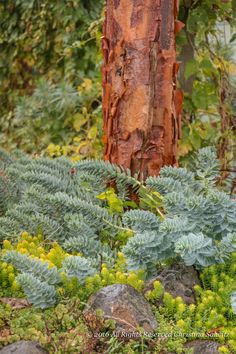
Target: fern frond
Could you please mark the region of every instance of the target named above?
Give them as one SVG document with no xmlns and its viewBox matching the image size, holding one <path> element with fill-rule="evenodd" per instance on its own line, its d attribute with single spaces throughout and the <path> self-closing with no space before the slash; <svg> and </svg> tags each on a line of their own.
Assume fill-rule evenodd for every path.
<svg viewBox="0 0 236 354">
<path fill-rule="evenodd" d="M 57 192 L 62 190 L 62 186 L 61 182 L 58 178 L 53 175 L 46 174 L 41 172 L 39 173 L 33 174 L 32 172 L 28 172 L 23 174 L 22 173 L 21 179 L 26 183 L 29 185 L 35 184 L 36 185 L 41 185 L 50 193 L 52 193 Z"/>
<path fill-rule="evenodd" d="M 82 216 L 86 218 L 86 220 L 91 221 L 91 225 L 95 225 L 99 229 L 103 226 L 108 226 L 112 228 L 118 227 L 118 216 L 114 214 L 114 216 L 109 213 L 107 209 L 103 208 L 98 205 L 87 202 L 86 201 L 71 197 L 64 193 L 59 192 L 54 195 L 52 199 L 56 208 L 60 208 L 65 214 L 72 213 L 81 213 Z"/>
<path fill-rule="evenodd" d="M 42 231 L 45 237 L 45 238 L 57 240 L 64 241 L 63 227 L 62 226 L 63 220 L 59 223 L 48 216 L 40 213 L 28 213 L 26 219 L 26 215 L 19 205 L 17 208 L 11 209 L 6 213 L 6 217 L 11 219 L 17 221 L 18 225 L 18 229 L 13 229 L 15 237 L 18 233 L 19 235 L 19 230 L 22 231 L 26 230 L 32 234 L 36 234 L 40 231 Z M 2 221 L 1 219 L 0 228 L 0 235 L 1 233 Z"/>
<path fill-rule="evenodd" d="M 193 223 L 190 223 L 188 219 L 185 217 L 178 217 L 176 216 L 172 218 L 166 218 L 160 225 L 159 232 L 167 236 L 168 235 L 171 239 L 173 243 L 175 242 L 184 235 L 185 235 L 198 230 L 199 232 L 197 225 Z"/>
<path fill-rule="evenodd" d="M 77 237 L 81 235 L 82 235 L 88 239 L 97 238 L 96 228 L 91 226 L 87 221 L 82 215 L 74 214 L 66 214 L 64 218 L 66 231 L 70 237 L 76 238 Z"/>
<path fill-rule="evenodd" d="M 13 218 L 9 216 L 10 217 L 4 217 L 0 218 L 0 241 L 1 243 L 4 239 L 8 239 L 8 240 L 16 238 L 19 234 L 19 233 L 23 231 L 19 223 Z"/>
</svg>

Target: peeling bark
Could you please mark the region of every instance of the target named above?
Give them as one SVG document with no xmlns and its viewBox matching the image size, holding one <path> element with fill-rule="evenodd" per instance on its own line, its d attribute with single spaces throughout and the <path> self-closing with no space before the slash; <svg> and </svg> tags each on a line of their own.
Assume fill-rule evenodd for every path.
<svg viewBox="0 0 236 354">
<path fill-rule="evenodd" d="M 149 175 L 157 175 L 162 165 L 177 165 L 177 143 L 180 133 L 180 121 L 182 102 L 182 92 L 176 89 L 176 77 L 179 65 L 176 61 L 175 33 L 182 28 L 182 24 L 176 20 L 178 11 L 178 0 L 107 0 L 106 17 L 103 29 L 103 36 L 102 43 L 104 62 L 102 70 L 103 78 L 103 103 L 105 159 L 131 169 L 132 174 L 138 173 L 140 178 L 145 178 Z"/>
</svg>

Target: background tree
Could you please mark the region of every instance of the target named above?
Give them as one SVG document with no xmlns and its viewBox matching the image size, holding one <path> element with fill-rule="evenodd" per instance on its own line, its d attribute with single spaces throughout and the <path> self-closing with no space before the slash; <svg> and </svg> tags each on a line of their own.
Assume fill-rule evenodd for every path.
<svg viewBox="0 0 236 354">
<path fill-rule="evenodd" d="M 235 138 L 235 68 L 235 19 L 235 1 L 221 0 L 202 1 L 184 0 L 180 2 L 179 19 L 185 23 L 185 29 L 179 34 L 177 39 L 179 58 L 182 62 L 179 79 L 184 92 L 183 133 L 178 149 L 181 164 L 189 164 L 195 151 L 204 146 L 216 145 L 221 163 L 221 178 L 222 182 L 235 169 L 236 161 Z"/>
</svg>

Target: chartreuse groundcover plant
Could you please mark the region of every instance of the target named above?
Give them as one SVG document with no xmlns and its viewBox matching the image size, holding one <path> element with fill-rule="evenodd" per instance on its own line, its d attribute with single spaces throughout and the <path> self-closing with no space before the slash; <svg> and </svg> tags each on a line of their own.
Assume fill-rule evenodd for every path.
<svg viewBox="0 0 236 354">
<path fill-rule="evenodd" d="M 22 289 L 23 289 L 29 301 L 34 307 L 43 309 L 54 306 L 60 300 L 68 296 L 76 296 L 84 301 L 92 294 L 104 286 L 119 283 L 128 284 L 141 291 L 144 283 L 143 278 L 143 271 L 133 272 L 135 271 L 127 272 L 127 268 L 123 254 L 119 252 L 115 263 L 112 269 L 105 264 L 101 264 L 101 269 L 98 271 L 92 267 L 92 263 L 76 252 L 67 253 L 58 243 L 49 244 L 43 239 L 42 235 L 34 236 L 29 235 L 27 232 L 23 232 L 17 243 L 13 244 L 6 239 L 3 243 L 3 248 L 1 252 L 0 273 L 0 283 L 3 290 L 1 295 L 9 295 L 14 294 L 18 296 L 23 296 Z"/>
<path fill-rule="evenodd" d="M 78 348 L 82 348 L 89 336 L 91 329 L 84 324 L 81 310 L 89 295 L 106 285 L 117 283 L 129 284 L 142 292 L 144 287 L 143 272 L 128 272 L 125 259 L 122 253 L 118 253 L 116 262 L 112 269 L 103 264 L 99 273 L 87 277 L 85 281 L 79 280 L 80 276 L 72 277 L 61 273 L 58 280 L 57 274 L 66 260 L 70 259 L 72 254 L 65 251 L 57 243 L 49 244 L 43 239 L 42 235 L 32 236 L 24 231 L 16 244 L 4 240 L 2 253 L 3 259 L 0 263 L 0 284 L 3 296 L 23 296 L 22 287 L 26 293 L 28 300 L 34 303 L 34 307 L 25 309 L 18 312 L 13 310 L 7 305 L 0 305 L 0 327 L 7 322 L 11 330 L 9 335 L 3 338 L 3 345 L 19 339 L 34 340 L 39 340 L 42 345 L 55 352 L 55 347 L 68 353 Z M 119 348 L 119 353 L 127 353 L 129 348 L 131 353 L 140 353 L 142 348 L 148 351 L 151 345 L 155 354 L 163 350 L 183 353 L 183 344 L 188 340 L 199 338 L 218 340 L 221 344 L 220 353 L 233 353 L 236 348 L 236 316 L 230 302 L 230 298 L 236 283 L 236 253 L 233 253 L 226 262 L 205 268 L 201 274 L 202 287 L 195 286 L 196 304 L 186 305 L 180 297 L 174 298 L 164 291 L 162 284 L 158 281 L 154 281 L 154 289 L 144 293 L 147 299 L 151 303 L 159 324 L 158 331 L 158 340 L 150 338 L 144 338 L 142 345 L 134 341 L 121 348 L 119 342 L 115 338 L 111 339 L 106 343 L 110 351 Z M 54 284 L 59 305 L 51 303 L 53 297 L 46 298 L 48 288 L 43 282 L 47 273 L 49 283 Z M 44 279 L 40 283 L 40 289 L 32 282 L 29 294 L 23 281 L 19 286 L 18 281 L 19 274 L 24 274 L 25 279 Z M 10 256 L 14 265 L 4 262 Z M 34 261 L 38 268 L 27 268 Z M 60 337 L 66 342 L 62 350 Z M 36 307 L 44 308 L 46 303 L 51 308 L 42 310 Z M 102 330 L 106 332 L 111 328 L 106 325 Z M 48 334 L 48 322 L 50 330 L 56 335 Z M 162 305 L 155 306 L 162 299 Z M 168 337 L 167 333 L 174 334 Z M 73 252 L 73 256 L 79 255 Z M 25 273 L 21 273 L 23 268 Z M 31 275 L 35 273 L 35 278 Z M 24 325 L 24 331 L 21 330 Z"/>
</svg>

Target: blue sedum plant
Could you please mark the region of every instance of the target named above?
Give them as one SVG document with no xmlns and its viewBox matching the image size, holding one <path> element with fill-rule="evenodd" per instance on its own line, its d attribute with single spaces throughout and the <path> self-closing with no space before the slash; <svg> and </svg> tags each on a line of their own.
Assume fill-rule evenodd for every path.
<svg viewBox="0 0 236 354">
<path fill-rule="evenodd" d="M 229 255 L 236 250 L 236 203 L 223 191 L 218 190 L 216 184 L 218 172 L 218 163 L 215 152 L 210 148 L 201 149 L 195 159 L 195 166 L 196 170 L 194 172 L 188 171 L 184 168 L 166 167 L 162 168 L 159 177 L 149 177 L 146 182 L 146 186 L 152 191 L 158 192 L 164 194 L 163 205 L 164 203 L 165 220 L 152 227 L 152 223 L 148 222 L 147 216 L 146 221 L 149 226 L 145 228 L 145 220 L 140 227 L 135 228 L 135 234 L 133 238 L 128 240 L 127 244 L 124 246 L 123 251 L 128 260 L 128 264 L 131 269 L 137 269 L 145 265 L 147 272 L 152 273 L 153 266 L 159 262 L 166 259 L 176 257 L 183 261 L 188 266 L 193 265 L 197 268 L 206 267 L 215 263 L 220 263 L 228 259 Z M 125 213 L 124 220 L 129 219 Z"/>
<path fill-rule="evenodd" d="M 38 308 L 44 309 L 52 307 L 56 304 L 57 300 L 57 296 L 55 287 L 52 285 L 50 285 L 46 282 L 42 282 L 37 278 L 31 274 L 27 273 L 21 273 L 23 274 L 19 274 L 16 278 L 17 282 L 21 285 L 30 303 L 34 305 L 37 309 Z"/>
<path fill-rule="evenodd" d="M 65 259 L 62 264 L 62 268 L 61 271 L 65 273 L 69 278 L 74 277 L 78 278 L 81 284 L 82 283 L 83 284 L 86 279 L 90 276 L 92 276 L 97 272 L 96 268 L 93 267 L 92 262 L 86 259 L 79 256 L 72 256 L 65 258 Z"/>
<path fill-rule="evenodd" d="M 199 269 L 217 263 L 223 263 L 236 248 L 236 204 L 227 193 L 217 188 L 217 177 L 219 173 L 219 165 L 213 148 L 204 148 L 199 151 L 195 159 L 194 171 L 168 166 L 162 168 L 159 177 L 150 177 L 145 181 L 139 181 L 126 170 L 118 166 L 103 161 L 89 160 L 74 163 L 67 158 L 63 157 L 52 159 L 41 157 L 32 158 L 17 152 L 11 155 L 1 151 L 0 156 L 0 200 L 4 201 L 0 206 L 0 241 L 6 239 L 16 240 L 20 232 L 26 230 L 32 234 L 42 232 L 47 241 L 56 241 L 69 252 L 79 253 L 83 259 L 76 258 L 68 267 L 72 272 L 73 267 L 83 272 L 87 261 L 92 264 L 91 269 L 99 269 L 102 262 L 112 267 L 119 251 L 124 252 L 129 270 L 144 269 L 148 277 L 154 273 L 158 264 L 167 262 L 174 259 L 185 262 L 186 265 L 193 265 Z M 106 195 L 107 185 L 114 185 L 116 190 Z M 131 199 L 130 194 L 137 195 L 136 202 Z"/>
<path fill-rule="evenodd" d="M 22 288 L 27 297 L 29 302 L 37 308 L 43 309 L 54 306 L 57 302 L 58 298 L 57 293 L 57 288 L 63 284 L 63 274 L 67 279 L 76 278 L 80 284 L 84 284 L 85 280 L 90 276 L 93 276 L 97 271 L 97 269 L 93 267 L 92 262 L 80 256 L 67 256 L 63 261 L 61 267 L 51 266 L 48 261 L 42 261 L 42 260 L 13 250 L 2 253 L 1 260 L 6 263 L 12 264 L 19 274 L 16 277 L 16 281 Z"/>
<path fill-rule="evenodd" d="M 42 260 L 28 257 L 28 256 L 19 252 L 12 250 L 14 251 L 8 251 L 1 257 L 4 262 L 12 264 L 17 270 L 23 273 L 30 273 L 41 281 L 46 282 L 51 285 L 55 285 L 59 283 L 60 280 L 58 272 L 56 267 L 49 268 L 48 262 L 43 262 Z"/>
</svg>

